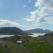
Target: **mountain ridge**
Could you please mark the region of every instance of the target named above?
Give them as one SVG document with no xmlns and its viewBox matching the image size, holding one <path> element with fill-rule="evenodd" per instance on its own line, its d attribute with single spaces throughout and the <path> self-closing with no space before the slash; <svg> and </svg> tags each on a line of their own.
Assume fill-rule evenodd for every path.
<svg viewBox="0 0 53 53">
<path fill-rule="evenodd" d="M 35 28 L 37 29 L 26 30 L 25 32 L 29 34 L 36 33 L 49 33 L 51 31 L 47 29 L 44 29 L 46 30 L 39 28 Z"/>
<path fill-rule="evenodd" d="M 18 28 L 14 27 L 0 27 L 0 35 L 5 35 L 3 34 L 7 35 L 5 34 L 9 35 L 7 34 L 13 34 L 11 35 L 15 34 L 19 35 L 24 34 L 24 31 Z"/>
</svg>

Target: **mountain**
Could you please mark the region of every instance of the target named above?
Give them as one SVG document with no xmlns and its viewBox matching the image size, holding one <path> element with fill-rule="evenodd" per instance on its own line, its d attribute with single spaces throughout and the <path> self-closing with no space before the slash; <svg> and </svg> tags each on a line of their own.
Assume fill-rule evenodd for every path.
<svg viewBox="0 0 53 53">
<path fill-rule="evenodd" d="M 50 36 L 48 37 L 52 36 L 53 38 L 53 31 L 50 32 L 46 34 L 44 35 L 46 36 Z"/>
<path fill-rule="evenodd" d="M 11 34 L 13 35 L 14 34 L 20 35 L 25 33 L 20 29 L 15 27 L 0 27 L 0 34 L 3 35 L 4 35 L 8 34 L 6 35 Z"/>
<path fill-rule="evenodd" d="M 36 28 L 38 29 L 33 29 L 25 31 L 25 32 L 29 34 L 36 33 L 47 33 L 51 31 L 47 29 L 46 30 L 40 29 L 42 28 Z"/>
</svg>

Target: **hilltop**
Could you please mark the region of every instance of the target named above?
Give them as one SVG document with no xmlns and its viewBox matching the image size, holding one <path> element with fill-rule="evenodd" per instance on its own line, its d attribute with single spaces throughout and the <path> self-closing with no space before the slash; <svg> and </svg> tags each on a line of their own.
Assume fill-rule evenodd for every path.
<svg viewBox="0 0 53 53">
<path fill-rule="evenodd" d="M 10 34 L 15 35 L 20 35 L 24 34 L 24 31 L 16 27 L 0 27 L 0 35 L 10 35 L 8 34 L 12 35 Z"/>
</svg>

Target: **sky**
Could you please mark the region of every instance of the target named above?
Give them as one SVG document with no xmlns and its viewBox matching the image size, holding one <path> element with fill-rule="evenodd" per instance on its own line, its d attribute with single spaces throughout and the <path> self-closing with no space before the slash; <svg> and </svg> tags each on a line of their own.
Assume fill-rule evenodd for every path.
<svg viewBox="0 0 53 53">
<path fill-rule="evenodd" d="M 53 30 L 53 0 L 0 0 L 0 27 L 6 27 L 4 26 L 10 27 L 11 26 L 18 27 L 23 30 L 27 30 L 31 29 L 36 28 L 48 29 Z"/>
</svg>

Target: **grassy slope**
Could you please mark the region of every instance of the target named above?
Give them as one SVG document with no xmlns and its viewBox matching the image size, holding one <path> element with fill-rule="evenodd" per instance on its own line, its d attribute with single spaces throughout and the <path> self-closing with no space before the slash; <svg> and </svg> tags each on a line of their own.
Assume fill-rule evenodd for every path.
<svg viewBox="0 0 53 53">
<path fill-rule="evenodd" d="M 21 40 L 23 40 L 23 44 L 19 45 L 21 44 L 18 44 L 15 42 L 18 38 L 13 39 L 15 38 L 12 39 L 10 39 L 8 40 L 9 39 L 4 40 L 0 40 L 0 53 L 53 53 L 53 44 L 48 43 L 47 41 L 41 40 L 35 38 L 29 37 L 25 36 L 27 37 L 21 37 Z"/>
<path fill-rule="evenodd" d="M 4 40 L 0 41 L 0 53 L 29 53 L 32 52 L 23 46 L 16 43 L 12 41 L 7 40 Z"/>
<path fill-rule="evenodd" d="M 51 44 L 51 43 L 44 40 L 39 39 L 30 37 L 24 37 L 23 41 L 24 39 L 26 42 L 24 46 L 32 51 L 32 53 L 53 53 L 53 44 Z M 51 36 L 51 38 L 52 38 L 52 37 Z M 50 40 L 51 40 L 51 39 L 50 38 Z M 52 42 L 53 42 L 53 41 L 52 40 Z"/>
</svg>

